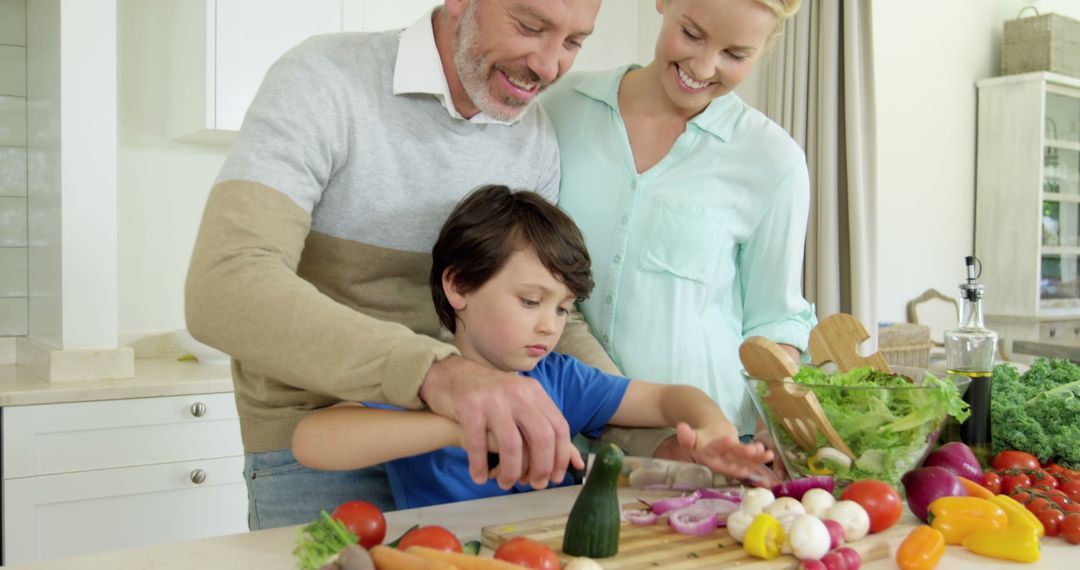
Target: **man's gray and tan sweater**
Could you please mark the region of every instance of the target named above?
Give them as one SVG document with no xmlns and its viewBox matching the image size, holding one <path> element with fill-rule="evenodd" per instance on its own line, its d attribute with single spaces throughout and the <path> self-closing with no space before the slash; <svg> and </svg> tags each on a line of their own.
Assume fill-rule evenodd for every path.
<svg viewBox="0 0 1080 570">
<path fill-rule="evenodd" d="M 393 94 L 398 31 L 373 34 L 337 34 L 313 38 L 290 51 L 269 70 L 207 202 L 186 283 L 186 317 L 191 334 L 233 356 L 232 372 L 245 449 L 257 452 L 289 448 L 296 423 L 311 411 L 342 400 L 384 402 L 412 409 L 423 407 L 417 392 L 431 363 L 456 352 L 439 326 L 428 286 L 431 247 L 444 220 L 458 201 L 478 186 L 493 183 L 537 191 L 553 201 L 558 197 L 559 161 L 553 129 L 540 107 L 534 105 L 514 124 L 476 123 L 451 116 L 435 94 Z M 568 329 L 559 348 L 597 366 L 613 367 L 579 318 Z"/>
</svg>

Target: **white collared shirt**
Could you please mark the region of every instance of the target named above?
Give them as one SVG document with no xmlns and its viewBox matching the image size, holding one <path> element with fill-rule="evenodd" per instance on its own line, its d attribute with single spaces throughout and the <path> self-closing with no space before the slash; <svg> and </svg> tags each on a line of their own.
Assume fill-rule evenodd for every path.
<svg viewBox="0 0 1080 570">
<path fill-rule="evenodd" d="M 434 9 L 401 32 L 398 52 L 394 73 L 393 91 L 395 95 L 420 93 L 433 95 L 439 98 L 451 117 L 475 123 L 489 123 L 512 125 L 518 120 L 501 121 L 486 115 L 482 110 L 468 120 L 460 114 L 455 107 L 434 38 L 433 21 Z"/>
</svg>

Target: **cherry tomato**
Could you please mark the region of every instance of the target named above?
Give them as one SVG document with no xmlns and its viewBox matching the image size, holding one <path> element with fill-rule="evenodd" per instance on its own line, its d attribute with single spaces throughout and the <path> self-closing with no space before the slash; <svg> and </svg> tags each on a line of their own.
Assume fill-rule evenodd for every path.
<svg viewBox="0 0 1080 570">
<path fill-rule="evenodd" d="M 1063 507 L 1073 502 L 1065 495 L 1065 494 L 1059 491 L 1053 491 L 1045 494 L 1046 498 L 1060 507 Z"/>
<path fill-rule="evenodd" d="M 983 486 L 996 495 L 1001 494 L 1002 490 L 1001 488 L 1002 478 L 998 473 L 991 471 L 987 471 L 984 476 L 984 481 Z"/>
<path fill-rule="evenodd" d="M 1034 485 L 1037 485 L 1041 484 L 1046 485 L 1052 488 L 1057 488 L 1059 485 L 1059 481 L 1047 472 L 1041 469 L 1023 469 L 1024 474 L 1028 475 Z"/>
<path fill-rule="evenodd" d="M 1055 508 L 1048 508 L 1036 514 L 1045 531 L 1045 535 L 1051 537 L 1057 536 L 1060 532 L 1060 526 L 1065 518 L 1065 514 L 1061 511 Z"/>
<path fill-rule="evenodd" d="M 1064 505 L 1062 505 L 1062 509 L 1067 513 L 1080 513 L 1080 503 L 1071 502 Z"/>
<path fill-rule="evenodd" d="M 403 536 L 398 544 L 399 550 L 406 550 L 408 547 L 417 545 L 439 550 L 461 553 L 463 550 L 461 545 L 457 538 L 449 531 L 445 528 L 440 526 L 423 526 L 410 531 Z"/>
<path fill-rule="evenodd" d="M 1080 514 L 1069 514 L 1060 525 L 1059 532 L 1069 544 L 1080 544 Z"/>
<path fill-rule="evenodd" d="M 1073 480 L 1059 487 L 1059 491 L 1063 492 L 1072 502 L 1080 502 L 1080 480 Z"/>
<path fill-rule="evenodd" d="M 898 493 L 895 488 L 885 482 L 874 480 L 861 480 L 853 483 L 847 487 L 841 496 L 841 500 L 851 500 L 861 505 L 870 517 L 870 533 L 876 533 L 888 529 L 898 521 L 902 512 L 902 504 Z"/>
<path fill-rule="evenodd" d="M 382 512 L 378 507 L 368 502 L 355 500 L 343 503 L 336 508 L 331 516 L 333 519 L 341 521 L 352 533 L 358 536 L 360 545 L 367 549 L 382 543 L 386 533 L 386 523 Z"/>
<path fill-rule="evenodd" d="M 536 570 L 558 570 L 562 567 L 557 556 L 547 545 L 525 537 L 514 537 L 498 547 L 494 554 L 494 558 Z"/>
<path fill-rule="evenodd" d="M 1003 493 L 1012 495 L 1016 491 L 1019 489 L 1028 489 L 1031 485 L 1031 480 L 1026 474 L 1016 474 L 1014 475 L 1006 475 L 1002 477 L 1001 489 Z"/>
<path fill-rule="evenodd" d="M 1042 497 L 1038 497 L 1033 499 L 1026 503 L 1026 507 L 1031 513 L 1037 514 L 1046 509 L 1050 507 L 1050 501 Z"/>
<path fill-rule="evenodd" d="M 1037 458 L 1032 454 L 1020 451 L 1008 450 L 997 453 L 992 460 L 992 468 L 997 471 L 1014 468 L 1019 469 L 1040 469 L 1040 464 Z"/>
<path fill-rule="evenodd" d="M 1018 491 L 1010 496 L 1019 503 L 1024 505 L 1032 499 L 1031 494 L 1025 491 Z"/>
</svg>

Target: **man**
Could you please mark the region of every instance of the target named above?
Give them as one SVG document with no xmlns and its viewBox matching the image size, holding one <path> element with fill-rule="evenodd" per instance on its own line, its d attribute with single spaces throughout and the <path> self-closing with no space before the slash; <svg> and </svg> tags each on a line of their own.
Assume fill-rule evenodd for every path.
<svg viewBox="0 0 1080 570">
<path fill-rule="evenodd" d="M 366 499 L 388 510 L 393 503 L 382 467 L 341 473 L 308 470 L 296 463 L 289 448 L 293 429 L 306 414 L 342 400 L 384 402 L 414 409 L 425 407 L 461 423 L 466 433 L 471 475 L 478 483 L 487 479 L 486 434 L 492 432 L 501 449 L 498 484 L 506 489 L 523 476 L 536 488 L 562 479 L 573 452 L 566 421 L 539 386 L 462 359 L 441 330 L 426 287 L 431 249 L 440 226 L 455 204 L 472 189 L 489 182 L 536 190 L 554 202 L 559 187 L 558 151 L 550 123 L 533 101 L 540 92 L 566 72 L 592 28 L 601 0 L 446 0 L 445 5 L 400 33 L 336 34 L 312 38 L 283 56 L 267 74 L 208 200 L 186 283 L 186 317 L 193 336 L 230 354 L 246 456 L 245 475 L 249 492 L 249 525 L 254 529 L 301 523 L 349 499 Z M 611 369 L 610 363 L 579 317 L 558 349 Z M 639 448 L 652 450 L 660 440 L 654 435 Z"/>
</svg>

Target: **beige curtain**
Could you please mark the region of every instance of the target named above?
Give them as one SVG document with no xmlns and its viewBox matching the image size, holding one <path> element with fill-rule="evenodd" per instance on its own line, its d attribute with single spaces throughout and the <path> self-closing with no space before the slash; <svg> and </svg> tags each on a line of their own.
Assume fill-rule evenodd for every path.
<svg viewBox="0 0 1080 570">
<path fill-rule="evenodd" d="M 876 237 L 871 222 L 874 218 L 874 149 L 870 3 L 863 0 L 803 0 L 801 11 L 788 25 L 762 70 L 762 96 L 766 114 L 783 126 L 806 151 L 811 181 L 811 203 L 804 270 L 804 289 L 807 299 L 816 304 L 819 317 L 846 311 L 860 320 L 871 334 L 876 334 L 876 294 L 874 256 Z"/>
</svg>

